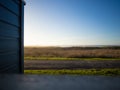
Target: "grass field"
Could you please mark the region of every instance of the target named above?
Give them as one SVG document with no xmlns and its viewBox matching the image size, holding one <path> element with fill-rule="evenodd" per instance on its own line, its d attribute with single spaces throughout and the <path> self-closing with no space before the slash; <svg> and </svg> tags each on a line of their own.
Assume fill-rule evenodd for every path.
<svg viewBox="0 0 120 90">
<path fill-rule="evenodd" d="M 25 50 L 25 55 L 24 59 L 27 60 L 120 60 L 120 47 L 25 47 L 24 52 Z"/>
<path fill-rule="evenodd" d="M 75 70 L 67 70 L 63 69 L 65 70 L 25 70 L 24 73 L 27 74 L 42 74 L 55 75 L 67 75 L 65 74 L 74 75 L 120 75 L 120 69 L 89 69 Z"/>
<path fill-rule="evenodd" d="M 69 58 L 55 57 L 24 57 L 25 60 L 87 60 L 91 61 L 98 60 L 120 60 L 120 58 Z"/>
<path fill-rule="evenodd" d="M 24 70 L 25 74 L 50 74 L 61 75 L 65 74 L 82 75 L 120 75 L 120 62 L 119 64 L 120 58 L 120 47 L 26 47 L 24 48 L 25 54 L 25 58 L 24 56 L 25 62 L 25 67 L 29 69 L 30 70 Z M 76 69 L 80 67 L 81 68 L 82 66 L 82 69 Z M 69 66 L 69 69 L 65 69 L 66 67 L 68 68 Z M 58 69 L 57 71 L 57 68 L 61 68 L 62 69 Z M 108 68 L 110 67 L 115 67 L 113 68 Z M 78 60 L 82 60 L 78 62 Z M 71 67 L 75 67 L 74 69 Z M 88 68 L 89 66 L 89 69 L 85 69 Z M 37 67 L 37 70 L 33 70 L 36 69 Z M 48 61 L 49 59 L 50 61 L 50 62 Z M 44 68 L 44 70 L 41 69 Z M 53 70 L 51 69 L 54 68 Z M 70 62 L 67 62 L 68 61 Z M 93 68 L 90 68 L 91 67 Z M 101 67 L 103 68 L 100 68 Z M 56 68 L 56 71 L 55 69 Z"/>
</svg>

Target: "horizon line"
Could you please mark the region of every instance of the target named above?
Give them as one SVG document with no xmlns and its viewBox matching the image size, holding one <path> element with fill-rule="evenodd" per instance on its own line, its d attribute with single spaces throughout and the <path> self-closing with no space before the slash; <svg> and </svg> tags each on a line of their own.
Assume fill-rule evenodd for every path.
<svg viewBox="0 0 120 90">
<path fill-rule="evenodd" d="M 109 47 L 113 46 L 112 47 L 116 46 L 120 47 L 120 45 L 26 45 L 23 47 L 104 47 L 109 46 L 107 47 L 111 46 Z"/>
</svg>

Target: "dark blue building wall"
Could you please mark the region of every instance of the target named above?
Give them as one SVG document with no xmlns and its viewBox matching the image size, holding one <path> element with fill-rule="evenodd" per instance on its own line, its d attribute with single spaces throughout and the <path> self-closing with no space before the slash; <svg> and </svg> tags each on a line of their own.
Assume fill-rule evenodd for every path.
<svg viewBox="0 0 120 90">
<path fill-rule="evenodd" d="M 23 73 L 24 67 L 24 62 L 23 58 L 24 54 L 23 47 L 24 47 L 23 42 L 24 38 L 23 40 L 24 24 L 24 4 L 25 4 L 23 0 L 0 0 L 0 73 Z"/>
</svg>

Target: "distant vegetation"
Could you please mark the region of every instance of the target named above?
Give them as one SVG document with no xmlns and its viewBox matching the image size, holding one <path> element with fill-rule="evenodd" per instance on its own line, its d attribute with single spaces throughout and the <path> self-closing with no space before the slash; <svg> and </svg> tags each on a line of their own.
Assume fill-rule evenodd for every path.
<svg viewBox="0 0 120 90">
<path fill-rule="evenodd" d="M 29 59 L 32 58 L 30 59 L 39 58 L 37 59 L 42 58 L 44 59 L 49 58 L 47 59 L 51 58 L 52 59 L 57 58 L 61 59 L 60 58 L 66 59 L 67 57 L 68 59 L 75 58 L 120 58 L 120 46 L 110 46 L 108 47 L 26 47 L 24 48 L 25 54 L 25 59 Z"/>
</svg>

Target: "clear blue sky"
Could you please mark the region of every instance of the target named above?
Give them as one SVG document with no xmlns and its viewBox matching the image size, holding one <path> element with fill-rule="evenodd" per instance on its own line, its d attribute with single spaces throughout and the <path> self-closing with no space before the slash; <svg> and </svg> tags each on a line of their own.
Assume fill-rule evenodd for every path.
<svg viewBox="0 0 120 90">
<path fill-rule="evenodd" d="M 27 4 L 26 3 L 25 10 L 25 46 L 70 46 L 89 45 L 120 45 L 120 0 L 25 0 Z"/>
</svg>

